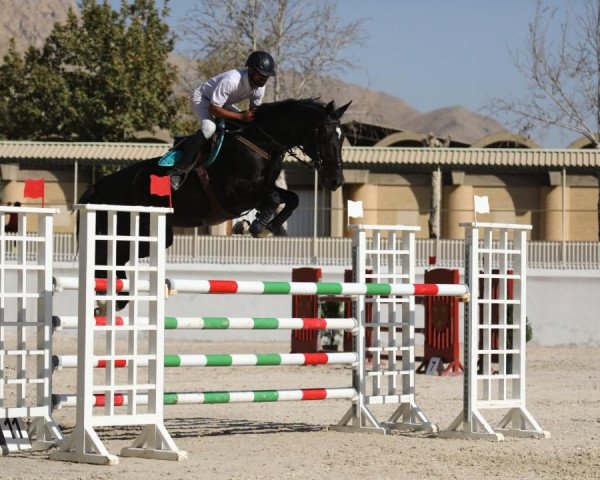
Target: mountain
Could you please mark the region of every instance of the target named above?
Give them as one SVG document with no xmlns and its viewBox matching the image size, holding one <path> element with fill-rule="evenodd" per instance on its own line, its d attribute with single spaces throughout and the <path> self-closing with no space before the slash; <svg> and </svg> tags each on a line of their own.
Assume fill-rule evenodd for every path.
<svg viewBox="0 0 600 480">
<path fill-rule="evenodd" d="M 42 46 L 44 40 L 52 30 L 54 23 L 65 21 L 69 7 L 78 11 L 76 0 L 0 0 L 0 9 L 3 13 L 0 22 L 0 53 L 2 57 L 7 51 L 10 39 L 14 36 L 19 52 L 31 45 L 38 47 Z"/>
<path fill-rule="evenodd" d="M 507 131 L 498 121 L 471 111 L 461 106 L 453 106 L 429 111 L 409 120 L 407 125 L 411 130 L 424 133 L 433 132 L 436 136 L 446 138 L 449 134 L 455 139 L 471 144 L 485 136 L 494 133 Z"/>
<path fill-rule="evenodd" d="M 333 98 L 339 106 L 352 100 L 352 105 L 344 116 L 344 120 L 376 125 L 395 130 L 409 130 L 421 133 L 432 133 L 439 138 L 446 138 L 451 134 L 454 140 L 469 144 L 491 133 L 507 131 L 500 123 L 493 119 L 471 111 L 461 106 L 454 106 L 442 108 L 428 112 L 420 112 L 401 99 L 385 93 L 372 91 L 364 87 L 348 83 L 329 77 L 323 77 L 314 94 L 326 102 Z M 55 22 L 64 20 L 70 7 L 78 9 L 76 0 L 0 0 L 0 8 L 4 12 L 0 24 L 0 54 L 4 55 L 8 48 L 10 38 L 15 37 L 17 48 L 22 51 L 29 45 L 40 46 L 51 31 Z M 186 94 L 200 81 L 194 71 L 194 62 L 180 55 L 172 54 L 171 61 L 178 67 L 180 75 L 175 90 L 177 94 Z"/>
<path fill-rule="evenodd" d="M 353 120 L 364 123 L 377 125 L 394 129 L 426 133 L 432 132 L 436 137 L 446 139 L 450 134 L 454 140 L 469 144 L 492 133 L 507 131 L 499 122 L 491 118 L 471 111 L 461 106 L 451 106 L 427 112 L 420 112 L 399 98 L 382 92 L 372 91 L 359 86 L 332 79 L 326 79 L 319 88 L 319 95 L 325 100 L 333 99 L 340 105 L 352 100 L 352 105 L 344 116 L 345 121 Z"/>
</svg>

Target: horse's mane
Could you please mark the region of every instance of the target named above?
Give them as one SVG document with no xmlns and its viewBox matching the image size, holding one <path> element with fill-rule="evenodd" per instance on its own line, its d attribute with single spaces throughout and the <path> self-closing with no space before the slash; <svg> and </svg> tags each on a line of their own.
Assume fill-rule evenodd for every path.
<svg viewBox="0 0 600 480">
<path fill-rule="evenodd" d="M 276 117 L 287 113 L 291 114 L 295 113 L 298 109 L 305 110 L 312 110 L 322 112 L 326 105 L 317 98 L 306 98 L 304 99 L 288 99 L 262 104 L 257 108 L 255 115 L 256 120 L 260 122 L 261 120 Z"/>
</svg>

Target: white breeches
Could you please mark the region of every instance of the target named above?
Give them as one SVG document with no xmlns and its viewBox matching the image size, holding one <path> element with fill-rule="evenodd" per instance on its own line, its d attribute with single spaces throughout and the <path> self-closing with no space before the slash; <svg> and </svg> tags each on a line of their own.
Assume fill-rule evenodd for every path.
<svg viewBox="0 0 600 480">
<path fill-rule="evenodd" d="M 216 130 L 215 117 L 210 112 L 210 102 L 207 98 L 202 98 L 199 103 L 192 100 L 190 103 L 191 109 L 201 126 L 202 132 L 206 139 L 208 139 L 212 137 Z M 227 105 L 222 108 L 232 111 L 237 112 L 241 111 L 238 108 L 232 105 Z"/>
</svg>

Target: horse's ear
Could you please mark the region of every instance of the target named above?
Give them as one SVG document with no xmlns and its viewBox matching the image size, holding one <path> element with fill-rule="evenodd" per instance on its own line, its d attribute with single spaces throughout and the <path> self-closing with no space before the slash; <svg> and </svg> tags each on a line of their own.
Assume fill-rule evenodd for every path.
<svg viewBox="0 0 600 480">
<path fill-rule="evenodd" d="M 333 116 L 338 119 L 340 119 L 344 113 L 348 108 L 352 102 L 353 101 L 351 101 L 344 105 L 338 109 L 333 113 Z"/>
<path fill-rule="evenodd" d="M 335 106 L 335 105 L 334 101 L 331 101 L 326 105 L 325 110 L 326 115 L 330 115 L 334 112 Z"/>
</svg>

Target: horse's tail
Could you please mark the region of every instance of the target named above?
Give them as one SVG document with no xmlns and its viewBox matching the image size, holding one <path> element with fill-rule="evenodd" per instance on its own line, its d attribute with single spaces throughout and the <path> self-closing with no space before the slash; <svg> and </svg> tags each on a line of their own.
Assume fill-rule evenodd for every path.
<svg viewBox="0 0 600 480">
<path fill-rule="evenodd" d="M 77 203 L 80 204 L 84 204 L 93 203 L 94 196 L 96 193 L 96 185 L 98 184 L 93 184 L 80 196 Z M 77 251 L 78 249 L 78 244 L 80 223 L 79 218 L 80 220 L 79 210 L 75 211 L 76 219 L 76 238 L 75 240 L 77 244 Z"/>
</svg>

